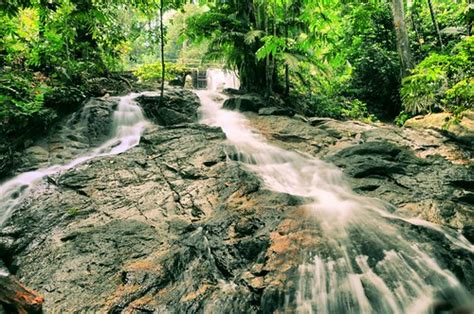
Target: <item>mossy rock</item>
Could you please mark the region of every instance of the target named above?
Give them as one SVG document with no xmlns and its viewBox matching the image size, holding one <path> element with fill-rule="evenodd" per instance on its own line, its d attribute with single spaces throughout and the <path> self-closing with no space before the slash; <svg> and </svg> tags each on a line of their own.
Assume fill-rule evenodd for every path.
<svg viewBox="0 0 474 314">
<path fill-rule="evenodd" d="M 446 134 L 446 135 L 459 142 L 470 144 L 474 143 L 474 110 L 468 110 L 462 114 L 460 118 L 456 119 L 451 113 L 436 113 L 415 117 L 406 121 L 405 126 L 416 129 L 434 129 Z"/>
</svg>

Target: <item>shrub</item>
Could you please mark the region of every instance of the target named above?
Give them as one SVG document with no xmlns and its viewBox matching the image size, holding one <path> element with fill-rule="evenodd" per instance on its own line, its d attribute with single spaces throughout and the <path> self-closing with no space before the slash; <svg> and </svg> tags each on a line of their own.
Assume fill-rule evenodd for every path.
<svg viewBox="0 0 474 314">
<path fill-rule="evenodd" d="M 325 117 L 336 118 L 341 118 L 340 106 L 337 97 L 328 97 L 322 94 L 315 94 L 317 95 L 309 96 L 304 102 L 304 110 L 306 115 L 313 116 Z"/>
<path fill-rule="evenodd" d="M 404 111 L 411 114 L 415 114 L 431 112 L 434 108 L 440 108 L 446 111 L 452 112 L 462 107 L 467 107 L 472 106 L 473 102 L 474 84 L 473 74 L 474 64 L 474 40 L 472 36 L 468 36 L 456 45 L 450 54 L 443 54 L 433 53 L 426 58 L 413 69 L 412 74 L 404 79 L 402 83 L 401 94 L 403 103 Z"/>
<path fill-rule="evenodd" d="M 67 209 L 67 215 L 70 216 L 75 216 L 79 214 L 79 209 L 74 207 Z"/>
<path fill-rule="evenodd" d="M 375 121 L 376 117 L 368 112 L 367 104 L 357 99 L 350 99 L 343 97 L 329 97 L 319 94 L 308 97 L 304 102 L 306 103 L 303 106 L 306 114 L 312 116 L 327 117 L 337 119 L 350 119 L 361 120 L 367 122 Z"/>
<path fill-rule="evenodd" d="M 401 111 L 399 115 L 394 119 L 394 123 L 398 126 L 403 126 L 407 120 L 411 118 L 412 116 L 411 114 L 404 112 L 406 111 Z"/>
<path fill-rule="evenodd" d="M 44 103 L 45 95 L 52 89 L 47 85 L 46 78 L 37 73 L 25 72 L 19 73 L 7 70 L 3 70 L 0 74 L 0 134 L 4 135 L 5 139 L 19 137 L 28 134 L 32 134 L 39 133 L 46 130 L 51 123 L 58 117 L 55 111 L 44 107 Z"/>
<path fill-rule="evenodd" d="M 358 99 L 352 100 L 346 100 L 341 107 L 341 116 L 348 119 L 353 119 L 362 120 L 366 122 L 372 122 L 376 120 L 375 116 L 369 113 L 367 106 L 367 104 L 363 102 Z"/>
<path fill-rule="evenodd" d="M 471 108 L 474 106 L 474 78 L 470 77 L 460 81 L 451 88 L 446 91 L 445 96 L 443 100 L 447 106 L 450 103 L 452 108 L 456 107 L 460 107 Z"/>
<path fill-rule="evenodd" d="M 446 76 L 446 72 L 436 67 L 430 68 L 418 67 L 412 75 L 405 78 L 402 83 L 401 93 L 404 109 L 404 111 L 411 114 L 424 113 L 430 111 L 435 105 L 439 96 L 443 94 L 447 89 L 448 83 Z"/>
<path fill-rule="evenodd" d="M 161 72 L 162 74 L 161 62 L 154 62 L 156 63 L 142 65 L 138 69 L 133 72 L 142 82 L 157 82 L 161 81 Z M 165 66 L 166 71 L 165 76 L 165 80 L 168 81 L 175 79 L 178 77 L 182 78 L 189 70 L 185 66 L 181 64 L 171 63 L 166 63 Z"/>
</svg>

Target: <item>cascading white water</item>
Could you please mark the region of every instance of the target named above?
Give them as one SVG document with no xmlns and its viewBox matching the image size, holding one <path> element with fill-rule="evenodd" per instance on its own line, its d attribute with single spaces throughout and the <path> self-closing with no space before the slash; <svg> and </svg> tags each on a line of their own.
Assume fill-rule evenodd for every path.
<svg viewBox="0 0 474 314">
<path fill-rule="evenodd" d="M 300 266 L 298 286 L 296 297 L 296 311 L 303 313 L 431 313 L 438 302 L 447 301 L 455 306 L 469 304 L 470 296 L 451 272 L 441 268 L 424 248 L 407 235 L 402 233 L 393 221 L 400 221 L 432 229 L 445 235 L 452 244 L 474 253 L 474 247 L 468 240 L 452 231 L 425 221 L 398 217 L 386 211 L 386 203 L 358 195 L 351 190 L 339 169 L 322 161 L 293 152 L 284 150 L 268 143 L 250 127 L 248 120 L 240 113 L 221 109 L 225 96 L 217 92 L 214 84 L 209 84 L 210 90 L 197 92 L 202 104 L 202 123 L 222 128 L 229 142 L 235 147 L 239 160 L 262 178 L 268 189 L 310 199 L 310 204 L 305 206 L 314 217 L 314 222 L 321 232 L 321 249 L 313 253 L 312 263 Z M 222 80 L 223 75 L 208 72 L 211 81 Z M 232 82 L 225 78 L 227 84 L 232 86 Z"/>
<path fill-rule="evenodd" d="M 62 165 L 54 165 L 41 169 L 20 174 L 5 182 L 0 185 L 0 227 L 6 222 L 17 205 L 21 203 L 24 198 L 33 187 L 45 177 L 60 172 L 70 169 L 84 162 L 97 157 L 113 155 L 119 154 L 139 144 L 141 135 L 147 124 L 141 109 L 134 100 L 139 94 L 131 94 L 120 98 L 117 108 L 113 114 L 112 137 L 104 143 L 90 152 L 73 160 L 66 164 Z"/>
<path fill-rule="evenodd" d="M 222 90 L 226 88 L 230 88 L 237 89 L 240 87 L 240 82 L 235 72 L 229 70 L 213 69 L 207 69 L 207 81 L 208 89 L 213 91 Z"/>
</svg>

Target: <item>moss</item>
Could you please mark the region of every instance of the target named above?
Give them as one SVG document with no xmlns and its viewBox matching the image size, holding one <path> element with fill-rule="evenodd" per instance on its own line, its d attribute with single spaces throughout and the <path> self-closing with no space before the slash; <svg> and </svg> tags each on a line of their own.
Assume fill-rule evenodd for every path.
<svg viewBox="0 0 474 314">
<path fill-rule="evenodd" d="M 79 209 L 74 207 L 67 209 L 67 212 L 68 216 L 75 216 L 79 213 Z"/>
</svg>

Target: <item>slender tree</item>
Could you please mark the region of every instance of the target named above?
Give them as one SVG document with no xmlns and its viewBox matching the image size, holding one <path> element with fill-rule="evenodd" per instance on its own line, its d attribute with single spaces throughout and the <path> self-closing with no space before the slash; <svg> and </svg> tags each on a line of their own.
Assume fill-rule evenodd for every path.
<svg viewBox="0 0 474 314">
<path fill-rule="evenodd" d="M 472 0 L 468 0 L 468 6 L 466 10 L 466 18 L 465 16 L 467 27 L 467 31 L 469 36 L 473 35 L 472 34 L 472 30 L 474 22 L 474 1 Z"/>
<path fill-rule="evenodd" d="M 401 66 L 401 73 L 402 77 L 405 77 L 413 66 L 412 62 L 412 58 L 410 49 L 407 28 L 405 22 L 404 5 L 403 0 L 392 0 L 392 7 L 393 21 L 396 34 L 397 42 L 397 50 L 399 55 Z"/>
<path fill-rule="evenodd" d="M 271 67 L 270 62 L 271 62 L 270 58 L 270 54 L 268 54 L 265 59 L 265 68 L 266 88 L 266 97 L 270 96 L 271 92 Z M 264 24 L 264 30 L 266 35 L 270 34 L 269 33 L 269 29 L 268 22 L 269 24 L 267 10 L 267 2 L 268 1 L 264 0 L 263 4 Z"/>
<path fill-rule="evenodd" d="M 285 0 L 284 7 L 284 12 L 285 18 L 284 16 L 285 23 L 284 27 L 285 35 L 285 45 L 286 49 L 288 49 L 289 35 L 289 31 L 288 10 L 288 4 Z M 290 90 L 290 81 L 289 70 L 289 66 L 288 62 L 285 62 L 285 96 L 289 96 Z"/>
<path fill-rule="evenodd" d="M 164 54 L 165 38 L 163 21 L 164 7 L 164 0 L 161 0 L 160 3 L 159 13 L 160 25 L 160 38 L 161 60 L 161 71 L 162 69 L 161 77 L 160 98 L 161 103 L 163 103 L 164 92 L 165 78 L 166 67 L 165 64 L 165 58 Z"/>
<path fill-rule="evenodd" d="M 289 44 L 290 30 L 289 31 L 290 25 L 290 19 L 288 7 L 288 1 L 285 1 L 284 6 L 285 31 L 285 49 L 287 50 L 289 49 L 288 44 Z M 289 96 L 290 94 L 290 66 L 287 61 L 286 63 L 285 61 L 285 96 Z M 293 9 L 291 12 L 291 18 L 293 18 Z"/>
<path fill-rule="evenodd" d="M 437 22 L 435 14 L 431 0 L 427 0 L 433 25 L 435 33 L 436 33 L 440 46 L 443 50 L 444 46 L 439 28 L 439 26 Z"/>
<path fill-rule="evenodd" d="M 48 2 L 45 0 L 40 0 L 39 11 L 38 31 L 39 59 L 39 65 L 41 69 L 44 66 L 46 62 L 45 61 L 46 57 L 44 52 L 44 48 L 41 46 L 44 44 L 45 36 L 45 31 L 47 23 L 48 7 Z"/>
<path fill-rule="evenodd" d="M 271 78 L 269 87 L 270 95 L 273 93 L 273 88 L 274 82 L 277 78 L 277 67 L 276 60 L 277 62 L 277 57 L 276 55 L 272 55 L 272 59 L 271 70 L 270 78 Z M 276 2 L 277 1 L 273 0 L 273 5 L 272 9 L 273 17 L 273 35 L 275 39 L 277 36 L 277 7 Z"/>
<path fill-rule="evenodd" d="M 417 49 L 420 53 L 421 52 L 422 44 L 422 37 L 420 36 L 420 32 L 419 27 L 417 23 L 418 17 L 417 11 L 417 7 L 413 1 L 412 1 L 408 3 L 408 8 L 410 19 L 412 26 L 413 30 L 415 33 L 416 38 L 417 42 Z"/>
</svg>

